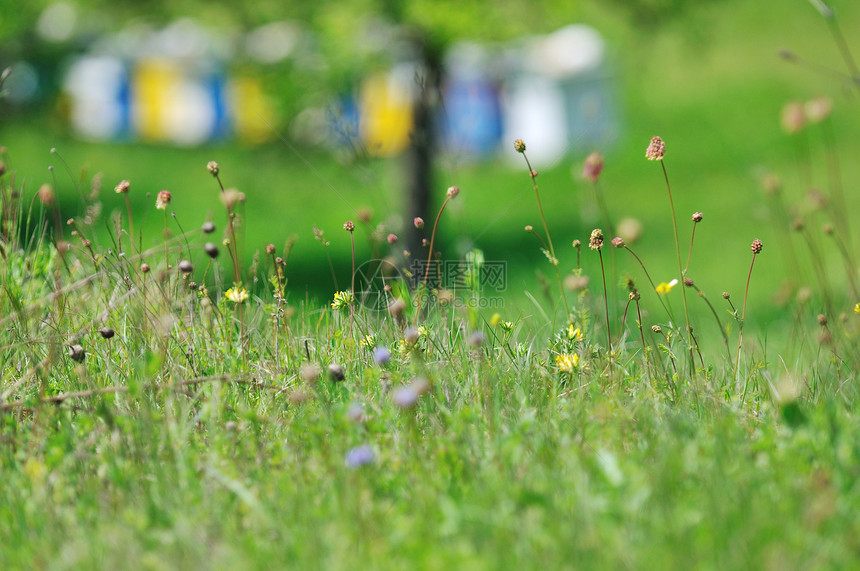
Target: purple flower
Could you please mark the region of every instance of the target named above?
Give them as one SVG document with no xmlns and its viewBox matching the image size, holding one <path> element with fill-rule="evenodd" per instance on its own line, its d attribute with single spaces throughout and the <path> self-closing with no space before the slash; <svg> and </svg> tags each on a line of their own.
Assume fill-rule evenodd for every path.
<svg viewBox="0 0 860 571">
<path fill-rule="evenodd" d="M 374 453 L 371 447 L 365 444 L 351 449 L 345 454 L 345 465 L 349 468 L 359 468 L 365 465 L 370 464 L 374 461 L 375 457 Z"/>
<path fill-rule="evenodd" d="M 400 408 L 405 409 L 411 408 L 415 406 L 420 396 L 416 388 L 411 385 L 403 386 L 395 390 L 392 399 L 395 405 Z"/>
<path fill-rule="evenodd" d="M 386 347 L 380 346 L 378 347 L 374 347 L 373 352 L 373 360 L 377 365 L 381 366 L 387 363 L 391 357 L 391 353 Z"/>
</svg>

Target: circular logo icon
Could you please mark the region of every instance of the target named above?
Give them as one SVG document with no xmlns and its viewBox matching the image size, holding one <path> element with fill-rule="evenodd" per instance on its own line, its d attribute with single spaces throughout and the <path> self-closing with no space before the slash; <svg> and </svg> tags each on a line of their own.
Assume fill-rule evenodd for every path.
<svg viewBox="0 0 860 571">
<path fill-rule="evenodd" d="M 387 259 L 374 259 L 365 262 L 356 268 L 354 278 L 356 303 L 369 310 L 374 310 L 385 311 L 397 293 L 407 289 L 407 283 L 397 266 Z"/>
</svg>

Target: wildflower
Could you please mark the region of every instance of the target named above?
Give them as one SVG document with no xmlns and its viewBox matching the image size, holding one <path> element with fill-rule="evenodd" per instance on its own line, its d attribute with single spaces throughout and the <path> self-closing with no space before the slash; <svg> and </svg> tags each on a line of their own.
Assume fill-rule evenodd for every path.
<svg viewBox="0 0 860 571">
<path fill-rule="evenodd" d="M 345 378 L 345 374 L 344 370 L 342 366 L 336 363 L 330 363 L 327 368 L 328 374 L 331 380 L 337 382 L 343 381 Z"/>
<path fill-rule="evenodd" d="M 759 239 L 755 239 L 752 243 L 751 246 L 751 250 L 752 250 L 754 254 L 759 254 L 762 250 L 763 245 L 761 241 Z"/>
<path fill-rule="evenodd" d="M 130 186 L 130 182 L 127 180 L 123 180 L 115 186 L 115 192 L 119 194 L 128 193 Z"/>
<path fill-rule="evenodd" d="M 641 236 L 643 231 L 643 227 L 641 222 L 634 218 L 628 218 L 621 219 L 617 227 L 618 235 L 624 239 L 626 243 L 635 243 Z"/>
<path fill-rule="evenodd" d="M 501 317 L 499 313 L 495 313 L 491 316 L 490 323 L 491 327 L 495 327 L 499 325 L 501 318 Z"/>
<path fill-rule="evenodd" d="M 306 363 L 301 366 L 299 372 L 300 377 L 307 383 L 312 383 L 317 381 L 320 377 L 322 373 L 321 367 L 315 363 Z"/>
<path fill-rule="evenodd" d="M 403 386 L 394 391 L 392 399 L 396 406 L 402 409 L 412 408 L 417 402 L 420 395 L 418 393 L 410 384 L 406 386 Z"/>
<path fill-rule="evenodd" d="M 469 345 L 476 349 L 480 347 L 484 343 L 485 339 L 483 332 L 479 331 L 474 331 L 469 338 Z"/>
<path fill-rule="evenodd" d="M 193 271 L 193 266 L 191 262 L 187 260 L 183 260 L 177 265 L 182 273 L 189 274 Z"/>
<path fill-rule="evenodd" d="M 783 107 L 782 111 L 781 120 L 783 129 L 789 134 L 793 134 L 798 132 L 805 126 L 806 118 L 803 105 L 801 103 L 794 101 L 796 102 L 790 102 Z"/>
<path fill-rule="evenodd" d="M 454 186 L 449 187 L 446 192 L 446 194 L 449 199 L 453 199 L 454 198 L 459 194 L 460 190 L 458 186 L 454 185 Z"/>
<path fill-rule="evenodd" d="M 596 152 L 593 152 L 585 158 L 583 169 L 582 178 L 589 180 L 593 183 L 596 183 L 604 167 L 604 161 L 602 155 Z"/>
<path fill-rule="evenodd" d="M 573 324 L 570 324 L 568 328 L 567 333 L 568 339 L 572 340 L 575 342 L 581 341 L 583 337 L 580 329 L 575 327 Z"/>
<path fill-rule="evenodd" d="M 512 331 L 514 324 L 510 321 L 504 321 L 499 324 L 502 330 L 508 332 Z"/>
<path fill-rule="evenodd" d="M 372 352 L 373 360 L 377 365 L 382 366 L 386 364 L 391 358 L 391 353 L 386 347 L 380 346 L 378 347 L 374 347 Z"/>
<path fill-rule="evenodd" d="M 113 337 L 115 335 L 115 331 L 111 328 L 109 327 L 105 327 L 100 330 L 100 332 L 101 336 L 105 339 L 109 339 Z"/>
<path fill-rule="evenodd" d="M 824 120 L 830 115 L 832 108 L 832 104 L 829 98 L 821 96 L 807 102 L 804 106 L 805 115 L 811 123 L 818 123 Z"/>
<path fill-rule="evenodd" d="M 74 344 L 69 347 L 68 352 L 70 358 L 74 361 L 80 363 L 85 360 L 86 353 L 84 348 L 79 344 Z"/>
<path fill-rule="evenodd" d="M 374 461 L 375 457 L 373 450 L 369 445 L 361 445 L 351 449 L 346 453 L 344 462 L 345 462 L 346 467 L 354 469 L 370 464 Z"/>
<path fill-rule="evenodd" d="M 219 249 L 215 244 L 211 242 L 204 243 L 204 250 L 209 257 L 213 259 L 217 258 L 219 254 Z"/>
<path fill-rule="evenodd" d="M 353 232 L 355 228 L 355 226 L 353 222 L 349 220 L 345 222 L 343 226 L 345 230 L 349 232 Z"/>
<path fill-rule="evenodd" d="M 664 295 L 670 292 L 673 287 L 678 284 L 678 279 L 674 279 L 667 283 L 662 282 L 656 286 L 656 292 L 659 294 Z"/>
<path fill-rule="evenodd" d="M 429 331 L 425 326 L 421 325 L 422 326 L 419 326 L 417 330 L 418 336 L 422 338 L 426 338 L 429 337 Z"/>
<path fill-rule="evenodd" d="M 623 248 L 625 245 L 625 241 L 620 237 L 616 237 L 611 240 L 611 244 L 615 247 L 618 248 Z"/>
<path fill-rule="evenodd" d="M 555 359 L 556 365 L 560 371 L 570 374 L 573 374 L 574 370 L 578 368 L 580 359 L 578 354 L 573 354 L 573 355 L 565 353 L 556 356 Z"/>
<path fill-rule="evenodd" d="M 160 190 L 157 196 L 155 207 L 161 210 L 166 210 L 168 204 L 170 203 L 172 196 L 170 192 L 166 190 Z"/>
<path fill-rule="evenodd" d="M 363 423 L 366 419 L 364 412 L 363 406 L 358 402 L 354 402 L 349 407 L 346 412 L 346 416 L 350 421 L 354 423 L 359 424 Z"/>
<path fill-rule="evenodd" d="M 564 287 L 571 291 L 580 291 L 584 290 L 588 287 L 589 281 L 589 277 L 582 275 L 567 275 L 564 281 Z"/>
<path fill-rule="evenodd" d="M 216 228 L 214 223 L 210 221 L 206 221 L 202 226 L 202 231 L 205 233 L 209 234 L 215 231 Z"/>
<path fill-rule="evenodd" d="M 419 336 L 419 332 L 417 328 L 410 326 L 404 330 L 404 341 L 408 344 L 413 344 L 418 341 Z"/>
<path fill-rule="evenodd" d="M 405 300 L 398 298 L 391 302 L 388 306 L 388 310 L 391 315 L 396 318 L 400 317 L 403 313 L 407 306 Z"/>
<path fill-rule="evenodd" d="M 363 339 L 360 340 L 359 345 L 365 347 L 369 347 L 371 348 L 375 346 L 375 337 L 372 335 L 365 335 Z"/>
<path fill-rule="evenodd" d="M 514 142 L 514 146 L 515 150 L 519 153 L 524 153 L 526 149 L 526 145 L 522 139 L 516 139 Z"/>
<path fill-rule="evenodd" d="M 645 155 L 648 160 L 663 160 L 665 153 L 665 143 L 659 136 L 653 136 L 650 142 Z"/>
<path fill-rule="evenodd" d="M 429 383 L 424 377 L 417 377 L 408 385 L 398 388 L 393 394 L 393 400 L 396 406 L 403 409 L 412 408 L 417 402 L 420 397 L 428 392 L 430 387 Z"/>
<path fill-rule="evenodd" d="M 534 229 L 532 225 L 526 225 L 524 228 L 525 231 L 530 233 L 534 231 Z"/>
<path fill-rule="evenodd" d="M 601 250 L 604 240 L 604 238 L 602 230 L 598 228 L 593 230 L 590 237 L 589 243 L 589 247 L 593 250 Z"/>
<path fill-rule="evenodd" d="M 55 197 L 54 192 L 50 184 L 46 184 L 41 185 L 38 191 L 38 196 L 39 200 L 42 204 L 46 206 L 50 206 L 54 203 Z"/>
<path fill-rule="evenodd" d="M 701 212 L 695 212 L 692 216 L 692 221 L 695 223 L 701 222 L 703 219 L 703 213 Z"/>
<path fill-rule="evenodd" d="M 225 297 L 229 300 L 234 303 L 240 304 L 247 300 L 249 296 L 248 292 L 244 288 L 240 288 L 229 288 L 225 293 Z"/>
<path fill-rule="evenodd" d="M 387 235 L 387 240 L 389 244 L 394 244 L 397 242 L 398 238 L 395 234 L 391 233 Z"/>
<path fill-rule="evenodd" d="M 333 302 L 331 304 L 332 309 L 340 310 L 344 309 L 352 305 L 354 301 L 354 297 L 351 291 L 339 291 L 334 294 Z"/>
<path fill-rule="evenodd" d="M 209 161 L 206 166 L 209 173 L 213 176 L 217 177 L 220 171 L 218 163 L 214 161 Z"/>
<path fill-rule="evenodd" d="M 420 217 L 415 217 L 413 221 L 414 225 L 415 228 L 420 229 L 424 228 L 424 220 Z"/>
<path fill-rule="evenodd" d="M 242 192 L 234 188 L 229 188 L 221 193 L 220 198 L 225 207 L 229 209 L 233 209 L 237 203 L 244 202 L 247 196 Z"/>
<path fill-rule="evenodd" d="M 854 313 L 856 314 L 860 314 L 860 303 L 856 303 L 854 307 Z"/>
</svg>

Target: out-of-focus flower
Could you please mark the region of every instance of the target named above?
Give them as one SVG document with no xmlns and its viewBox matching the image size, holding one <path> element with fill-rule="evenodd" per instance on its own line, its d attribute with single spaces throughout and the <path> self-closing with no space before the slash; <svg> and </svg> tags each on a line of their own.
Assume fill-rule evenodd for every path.
<svg viewBox="0 0 860 571">
<path fill-rule="evenodd" d="M 243 288 L 237 288 L 229 288 L 225 293 L 225 297 L 232 302 L 238 304 L 242 303 L 248 299 L 249 295 L 247 291 Z"/>
<path fill-rule="evenodd" d="M 669 282 L 662 282 L 656 286 L 656 293 L 663 295 L 667 294 L 671 291 L 674 286 L 678 284 L 678 279 L 674 279 Z"/>
</svg>

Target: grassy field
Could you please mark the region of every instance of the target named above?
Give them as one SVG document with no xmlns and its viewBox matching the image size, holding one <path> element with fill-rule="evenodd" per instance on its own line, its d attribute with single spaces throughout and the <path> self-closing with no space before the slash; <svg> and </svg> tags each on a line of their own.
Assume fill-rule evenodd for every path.
<svg viewBox="0 0 860 571">
<path fill-rule="evenodd" d="M 313 149 L 225 146 L 195 149 L 87 144 L 68 137 L 51 117 L 20 117 L 0 123 L 4 156 L 0 285 L 0 569 L 129 568 L 140 569 L 421 568 L 852 569 L 860 558 L 860 418 L 856 409 L 860 363 L 860 296 L 855 293 L 858 195 L 857 93 L 844 83 L 777 59 L 781 47 L 841 70 L 843 66 L 825 25 L 810 4 L 730 1 L 701 9 L 655 36 L 644 36 L 595 3 L 582 10 L 614 44 L 626 133 L 606 154 L 600 187 L 614 221 L 631 216 L 642 222 L 643 236 L 631 245 L 658 284 L 680 276 L 662 164 L 643 157 L 651 136 L 662 135 L 679 227 L 681 257 L 686 259 L 694 211 L 702 211 L 688 271 L 715 311 L 686 289 L 695 339 L 687 335 L 681 285 L 660 297 L 631 255 L 605 241 L 599 255 L 587 247 L 592 229 L 601 224 L 591 186 L 579 178 L 582 156 L 541 171 L 537 180 L 559 261 L 559 277 L 524 225 L 543 228 L 528 172 L 498 160 L 471 165 L 444 155 L 437 166 L 440 205 L 451 183 L 462 189 L 440 216 L 441 260 L 462 260 L 474 247 L 509 266 L 500 306 L 490 304 L 497 292 L 474 284 L 422 300 L 397 281 L 378 312 L 348 294 L 353 259 L 344 222 L 366 207 L 397 232 L 403 167 L 396 161 L 343 164 Z M 789 137 L 779 126 L 783 104 L 823 94 L 834 100 L 832 116 Z M 242 272 L 237 286 L 227 238 L 232 236 L 217 182 L 205 169 L 209 160 L 218 160 L 221 180 L 248 195 L 236 218 Z M 128 197 L 143 250 L 115 247 L 111 218 L 128 223 L 124 198 L 112 190 L 122 178 L 133 181 Z M 860 25 L 856 6 L 834 2 L 849 43 Z M 372 258 L 366 227 L 358 223 L 356 263 Z M 770 171 L 783 178 L 781 194 L 765 194 L 761 180 Z M 164 187 L 173 193 L 167 211 L 155 209 L 155 194 Z M 558 278 L 586 276 L 589 283 L 559 291 Z M 96 172 L 103 173 L 101 195 L 83 199 Z M 53 182 L 57 200 L 33 197 L 44 182 Z M 276 262 L 291 235 L 298 236 L 284 268 Z M 812 185 L 830 199 L 823 207 L 809 196 Z M 326 231 L 327 250 L 313 236 L 314 225 Z M 581 269 L 570 243 L 583 241 Z M 219 244 L 219 257 L 210 260 L 205 242 Z M 210 218 L 218 225 L 211 235 L 199 229 Z M 760 254 L 749 251 L 755 237 L 765 244 Z M 625 275 L 635 280 L 638 295 L 623 284 Z M 830 169 L 836 148 L 839 178 Z M 846 203 L 837 209 L 840 180 Z M 788 230 L 794 217 L 804 230 Z"/>
</svg>

